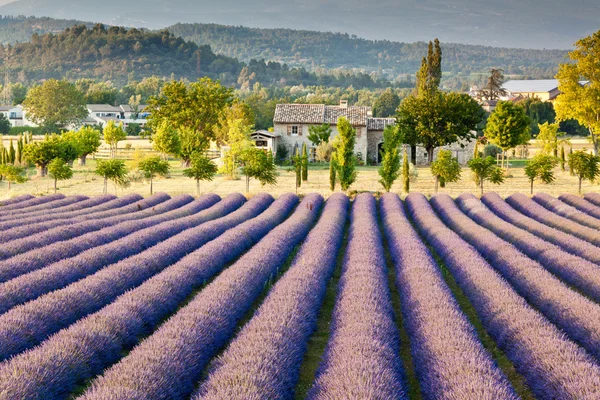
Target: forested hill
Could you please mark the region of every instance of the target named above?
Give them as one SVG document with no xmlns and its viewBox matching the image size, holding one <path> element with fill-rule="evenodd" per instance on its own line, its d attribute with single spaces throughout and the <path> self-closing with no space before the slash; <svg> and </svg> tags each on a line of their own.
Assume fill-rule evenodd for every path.
<svg viewBox="0 0 600 400">
<path fill-rule="evenodd" d="M 74 20 L 60 19 L 56 19 L 45 17 L 39 18 L 35 17 L 15 16 L 0 16 L 0 44 L 13 44 L 19 42 L 26 42 L 30 40 L 31 36 L 35 33 L 39 35 L 50 33 L 58 34 L 67 28 L 76 25 L 84 24 L 91 27 L 94 23 Z"/>
<path fill-rule="evenodd" d="M 211 45 L 215 52 L 243 60 L 254 58 L 261 58 L 286 63 L 292 66 L 303 66 L 313 70 L 319 67 L 330 69 L 337 68 L 349 69 L 354 68 L 383 72 L 386 77 L 393 78 L 406 73 L 414 74 L 420 65 L 421 59 L 427 52 L 425 42 L 406 43 L 383 40 L 378 41 L 362 39 L 348 34 L 284 29 L 262 29 L 211 24 L 178 24 L 167 28 L 176 35 L 195 42 Z M 519 75 L 536 78 L 553 77 L 557 71 L 557 65 L 563 61 L 567 52 L 563 50 L 533 50 L 443 43 L 443 71 L 450 75 L 468 75 L 472 73 L 488 73 L 490 68 L 495 67 L 503 68 L 508 75 Z"/>
<path fill-rule="evenodd" d="M 388 86 L 389 82 L 380 80 L 376 81 L 366 74 L 317 75 L 302 68 L 291 68 L 276 62 L 252 61 L 245 63 L 231 57 L 215 54 L 209 45 L 199 45 L 176 36 L 168 31 L 147 31 L 117 27 L 106 27 L 98 23 L 91 28 L 79 24 L 58 34 L 33 35 L 29 42 L 0 46 L 0 60 L 11 72 L 20 74 L 27 81 L 54 78 L 64 79 L 93 78 L 99 80 L 110 80 L 119 86 L 130 81 L 153 75 L 194 80 L 203 76 L 219 79 L 225 84 L 249 87 L 257 82 L 267 85 L 316 85 L 363 88 Z"/>
</svg>

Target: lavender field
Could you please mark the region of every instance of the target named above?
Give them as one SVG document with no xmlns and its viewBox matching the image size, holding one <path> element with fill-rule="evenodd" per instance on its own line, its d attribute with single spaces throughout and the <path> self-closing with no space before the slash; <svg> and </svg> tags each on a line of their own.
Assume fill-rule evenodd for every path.
<svg viewBox="0 0 600 400">
<path fill-rule="evenodd" d="M 338 192 L 325 200 L 320 194 L 245 197 L 239 194 L 192 196 L 160 193 L 150 196 L 22 196 L 0 202 L 0 399 L 76 399 L 95 400 L 198 399 L 247 400 L 280 399 L 342 400 L 349 399 L 600 399 L 600 194 L 527 197 L 516 193 L 505 199 L 491 192 L 482 197 L 410 194 L 403 200 L 393 193 L 376 198 L 366 192 L 351 199 Z"/>
</svg>

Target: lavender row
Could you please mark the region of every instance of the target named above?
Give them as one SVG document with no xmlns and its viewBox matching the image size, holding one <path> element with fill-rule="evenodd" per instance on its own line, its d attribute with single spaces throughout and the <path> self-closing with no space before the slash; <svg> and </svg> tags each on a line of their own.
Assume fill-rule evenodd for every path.
<svg viewBox="0 0 600 400">
<path fill-rule="evenodd" d="M 398 196 L 394 194 L 385 194 L 380 201 L 382 220 L 389 248 L 396 270 L 396 284 L 400 293 L 405 325 L 411 340 L 411 351 L 423 398 L 428 399 L 463 399 L 470 398 L 494 400 L 499 399 L 517 399 L 513 389 L 479 341 L 477 334 L 459 307 L 428 250 L 406 217 L 403 205 Z"/>
<path fill-rule="evenodd" d="M 587 193 L 584 195 L 584 199 L 589 202 L 599 207 L 600 207 L 600 194 L 596 193 Z"/>
<path fill-rule="evenodd" d="M 10 206 L 15 204 L 24 202 L 35 198 L 34 196 L 29 194 L 27 194 L 23 195 L 17 196 L 7 200 L 0 201 L 0 212 L 5 209 L 3 208 L 9 206 Z"/>
<path fill-rule="evenodd" d="M 214 195 L 207 195 L 185 206 L 147 220 L 128 222 L 71 240 L 50 245 L 0 262 L 0 267 L 5 268 L 14 274 L 38 267 L 38 269 L 20 275 L 6 282 L 0 284 L 0 314 L 17 305 L 34 299 L 53 290 L 59 289 L 96 272 L 100 268 L 139 253 L 186 228 L 195 219 L 205 220 L 210 211 L 200 212 L 213 205 L 218 197 Z M 177 204 L 177 198 L 166 203 L 173 203 L 174 208 Z M 200 211 L 196 217 L 192 215 Z"/>
<path fill-rule="evenodd" d="M 573 207 L 562 201 L 544 193 L 538 193 L 532 199 L 549 210 L 559 215 L 572 220 L 582 225 L 595 229 L 600 229 L 600 220 Z"/>
<path fill-rule="evenodd" d="M 569 194 L 563 194 L 559 196 L 559 200 L 595 218 L 600 219 L 600 207 L 584 198 L 575 195 Z"/>
<path fill-rule="evenodd" d="M 381 235 L 378 226 L 375 200 L 371 194 L 360 194 L 355 198 L 350 219 L 350 228 L 348 246 L 346 250 L 336 301 L 330 325 L 330 337 L 313 385 L 308 394 L 308 399 L 340 399 L 345 398 L 368 399 L 407 399 L 402 379 L 402 368 L 399 356 L 399 335 L 394 319 Z"/>
<path fill-rule="evenodd" d="M 600 390 L 600 367 L 589 354 L 570 340 L 557 328 L 529 305 L 482 257 L 474 248 L 469 245 L 439 219 L 424 196 L 419 194 L 409 194 L 406 201 L 409 213 L 422 233 L 442 258 L 475 309 L 484 326 L 517 369 L 525 378 L 532 391 L 541 399 L 590 399 L 596 397 Z"/>
<path fill-rule="evenodd" d="M 311 231 L 297 254 L 289 271 L 278 281 L 253 317 L 229 346 L 225 353 L 213 362 L 209 368 L 211 372 L 206 382 L 200 389 L 200 398 L 239 399 L 293 399 L 300 368 L 310 334 L 316 329 L 318 313 L 326 291 L 327 284 L 333 273 L 337 254 L 341 246 L 349 201 L 345 195 L 337 193 L 331 196 L 326 203 L 322 216 L 315 227 Z"/>
<path fill-rule="evenodd" d="M 517 292 L 531 304 L 538 308 L 546 317 L 592 354 L 600 359 L 600 305 L 571 289 L 539 263 L 526 256 L 511 244 L 478 224 L 465 215 L 448 195 L 437 195 L 431 199 L 432 205 L 445 223 L 482 254 L 488 261 L 506 280 L 510 282 Z M 535 237 L 521 230 L 521 235 L 515 234 L 511 239 L 529 241 L 530 247 L 527 251 L 535 253 Z M 597 279 L 587 284 L 580 276 L 576 281 L 585 283 L 587 289 L 593 290 L 593 294 L 598 296 L 600 290 Z M 563 267 L 560 263 L 561 259 L 550 268 L 562 272 Z M 573 274 L 563 273 L 562 274 L 571 278 Z M 593 269 L 598 269 L 592 264 Z"/>
<path fill-rule="evenodd" d="M 54 201 L 36 205 L 20 211 L 17 213 L 3 213 L 0 217 L 0 222 L 3 222 L 17 218 L 26 218 L 46 213 L 49 211 L 55 212 L 57 210 L 62 211 L 66 208 L 75 204 L 89 199 L 89 197 L 81 195 L 75 195 L 69 196 Z"/>
<path fill-rule="evenodd" d="M 91 214 L 86 217 L 80 216 L 73 219 L 47 221 L 9 229 L 3 232 L 2 238 L 0 238 L 0 248 L 2 248 L 1 244 L 23 238 L 20 242 L 26 242 L 25 248 L 30 249 L 42 246 L 48 243 L 45 235 L 50 235 L 50 243 L 63 238 L 71 238 L 93 230 L 98 230 L 104 227 L 127 220 L 143 218 L 155 214 L 153 207 L 159 207 L 171 197 L 164 193 L 157 193 L 145 199 L 136 194 L 128 195 L 118 198 L 117 203 L 126 205 L 114 209 Z M 63 232 L 59 239 L 53 239 L 58 232 Z M 45 233 L 34 238 L 28 238 L 37 233 Z M 65 225 L 70 225 L 68 229 L 60 228 Z M 81 231 L 82 226 L 87 228 L 87 231 Z M 145 210 L 144 214 L 140 213 Z M 97 221 L 90 221 L 93 219 Z"/>
<path fill-rule="evenodd" d="M 513 225 L 532 233 L 536 236 L 554 244 L 563 250 L 600 265 L 600 254 L 598 247 L 584 240 L 544 224 L 517 211 L 502 199 L 498 194 L 490 192 L 484 195 L 481 200 L 488 209 L 505 221 Z M 476 204 L 480 202 L 476 198 L 467 195 L 459 197 L 462 208 L 464 203 L 466 207 L 470 203 Z M 466 211 L 464 207 L 462 211 Z M 471 215 L 472 219 L 475 216 Z"/>
<path fill-rule="evenodd" d="M 527 216 L 547 225 L 590 242 L 596 246 L 600 246 L 600 231 L 582 225 L 567 218 L 555 214 L 523 194 L 514 194 L 505 199 L 511 206 Z"/>
<path fill-rule="evenodd" d="M 6 215 L 8 211 L 12 211 L 17 210 L 20 212 L 27 212 L 29 208 L 32 208 L 39 205 L 48 203 L 63 199 L 66 197 L 62 194 L 54 194 L 45 196 L 35 197 L 28 200 L 22 201 L 5 206 L 0 209 L 0 216 Z"/>
<path fill-rule="evenodd" d="M 111 250 L 111 252 L 100 256 L 105 259 L 101 262 L 110 263 L 117 259 L 138 252 L 159 241 L 164 235 L 153 235 L 151 228 L 158 225 L 166 229 L 169 221 L 177 217 L 181 218 L 190 216 L 215 204 L 220 198 L 215 195 L 208 195 L 192 203 L 193 197 L 186 195 L 182 195 L 166 202 L 156 209 L 164 212 L 157 215 L 139 220 L 127 221 L 79 236 L 69 240 L 60 240 L 65 238 L 60 235 L 61 231 L 41 235 L 46 243 L 53 238 L 58 240 L 39 248 L 35 248 L 26 252 L 17 254 L 7 259 L 0 261 L 0 282 L 5 282 L 28 273 L 39 270 L 59 261 L 69 262 L 69 258 L 92 248 L 98 254 L 105 250 Z M 0 245 L 0 249 L 7 250 L 23 250 L 19 243 L 28 241 L 13 241 L 6 245 Z M 121 247 L 118 243 L 109 248 L 101 247 L 120 239 L 128 240 L 126 244 L 131 247 Z M 94 253 L 86 253 L 81 256 L 88 262 L 90 257 L 98 263 L 99 259 L 94 257 Z M 81 227 L 83 232 L 85 234 L 85 227 Z M 134 234 L 138 236 L 127 237 Z"/>
<path fill-rule="evenodd" d="M 525 230 L 519 228 L 501 219 L 493 213 L 474 196 L 469 194 L 463 194 L 457 198 L 456 202 L 464 212 L 480 225 L 490 230 L 516 247 L 531 258 L 538 261 L 540 265 L 547 269 L 571 285 L 579 289 L 593 299 L 600 301 L 600 267 L 589 261 L 564 251 L 560 247 L 545 241 Z M 484 231 L 484 235 L 490 235 Z"/>
<path fill-rule="evenodd" d="M 240 319 L 250 308 L 269 280 L 283 264 L 296 245 L 306 237 L 321 208 L 322 199 L 319 195 L 311 194 L 306 197 L 289 219 L 274 229 L 257 244 L 216 278 L 146 340 L 136 347 L 120 362 L 105 372 L 81 398 L 88 399 L 132 400 L 137 399 L 180 399 L 190 395 L 194 388 L 194 383 L 201 378 L 202 371 L 214 355 L 232 336 Z"/>
<path fill-rule="evenodd" d="M 155 229 L 158 235 L 168 239 L 136 255 L 121 260 L 113 259 L 111 265 L 104 267 L 105 263 L 101 266 L 101 270 L 62 289 L 47 294 L 25 304 L 13 308 L 6 313 L 0 316 L 0 361 L 35 345 L 44 340 L 50 335 L 108 304 L 124 292 L 138 286 L 144 281 L 210 240 L 214 239 L 227 229 L 242 222 L 247 216 L 243 210 L 236 213 L 231 213 L 245 203 L 245 198 L 238 194 L 233 194 L 197 216 L 186 218 L 188 229 L 182 231 L 182 224 L 173 224 L 173 230 L 169 233 L 168 226 L 160 230 Z M 233 215 L 223 218 L 219 218 L 230 213 Z M 216 221 L 206 222 L 218 218 Z"/>
<path fill-rule="evenodd" d="M 33 213 L 23 216 L 16 214 L 14 218 L 6 220 L 0 221 L 0 230 L 6 230 L 14 227 L 35 224 L 52 220 L 71 219 L 78 216 L 89 214 L 97 210 L 105 210 L 114 208 L 118 206 L 123 206 L 142 199 L 140 195 L 128 196 L 129 202 L 124 204 L 115 196 L 107 194 L 93 197 L 87 200 L 76 203 L 64 210 L 53 210 L 50 212 L 46 210 L 39 212 Z"/>
<path fill-rule="evenodd" d="M 122 295 L 109 305 L 56 334 L 36 348 L 15 357 L 0 367 L 0 391 L 14 398 L 47 398 L 58 399 L 68 397 L 75 385 L 94 376 L 121 358 L 123 353 L 137 343 L 139 337 L 150 332 L 198 287 L 257 242 L 289 214 L 298 201 L 296 195 L 283 195 L 262 214 L 227 231 L 220 236 L 148 280 L 138 287 Z M 259 213 L 272 203 L 273 199 L 267 195 L 258 195 L 240 209 L 249 218 Z"/>
<path fill-rule="evenodd" d="M 75 212 L 87 209 L 87 208 L 97 206 L 117 198 L 115 195 L 105 194 L 89 198 L 85 196 L 77 196 L 67 197 L 60 201 L 69 201 L 71 202 L 63 206 L 57 205 L 50 209 L 44 209 L 24 214 L 18 213 L 13 213 L 0 217 L 0 229 L 8 229 L 16 226 L 39 222 L 43 222 L 43 218 L 47 218 L 55 216 L 66 216 L 62 218 L 68 218 L 69 214 Z"/>
</svg>

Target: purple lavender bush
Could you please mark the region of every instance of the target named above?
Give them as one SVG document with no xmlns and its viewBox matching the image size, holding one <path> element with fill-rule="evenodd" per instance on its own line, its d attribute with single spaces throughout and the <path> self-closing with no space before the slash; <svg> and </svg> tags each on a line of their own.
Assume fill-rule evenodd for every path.
<svg viewBox="0 0 600 400">
<path fill-rule="evenodd" d="M 0 201 L 0 215 L 2 214 L 1 213 L 4 208 L 5 207 L 30 200 L 35 198 L 34 196 L 29 194 L 27 194 L 23 195 L 17 196 L 7 200 Z"/>
<path fill-rule="evenodd" d="M 570 194 L 563 194 L 559 196 L 559 200 L 595 218 L 600 219 L 600 207 L 596 204 L 589 201 L 589 196 L 586 198 L 582 198 L 578 196 Z M 594 193 L 593 195 L 598 195 Z"/>
<path fill-rule="evenodd" d="M 137 234 L 138 241 L 132 246 L 123 248 L 117 245 L 113 252 L 104 255 L 106 262 L 114 261 L 121 254 L 135 254 L 135 250 L 141 251 L 153 243 L 160 241 L 160 235 L 154 236 L 149 227 L 159 226 L 164 227 L 175 215 L 179 211 L 187 210 L 184 216 L 192 215 L 194 211 L 203 210 L 213 205 L 218 200 L 218 196 L 210 196 L 190 204 L 191 196 L 183 195 L 166 202 L 160 208 L 164 213 L 140 220 L 128 221 L 116 224 L 124 216 L 120 216 L 107 227 L 100 230 L 86 233 L 89 225 L 74 227 L 66 227 L 60 230 L 34 235 L 32 239 L 38 238 L 37 246 L 42 246 L 25 251 L 32 242 L 28 240 L 13 241 L 0 245 L 0 253 L 4 252 L 5 255 L 16 253 L 12 256 L 0 261 L 0 282 L 4 282 L 27 273 L 38 270 L 58 261 L 66 261 L 70 258 L 88 249 L 105 250 L 100 247 L 120 239 L 124 239 L 131 234 Z M 81 236 L 71 239 L 75 231 L 83 234 Z"/>
<path fill-rule="evenodd" d="M 69 224 L 71 228 L 78 229 L 81 223 L 87 223 L 88 226 L 93 219 L 94 222 L 89 229 L 100 229 L 112 221 L 118 221 L 109 218 L 116 218 L 125 214 L 131 219 L 141 218 L 142 211 L 151 208 L 158 208 L 167 201 L 171 199 L 166 193 L 157 193 L 145 199 L 138 195 L 128 195 L 118 198 L 116 207 L 110 210 L 95 212 L 88 215 L 74 217 L 73 219 L 53 220 L 31 224 L 21 227 L 17 227 L 6 230 L 0 238 L 0 243 L 8 242 L 17 239 L 24 238 L 42 232 L 50 231 L 56 228 Z"/>
<path fill-rule="evenodd" d="M 0 392 L 9 394 L 15 398 L 67 398 L 76 384 L 92 377 L 121 358 L 124 352 L 136 344 L 141 336 L 149 333 L 180 305 L 190 294 L 263 237 L 289 214 L 298 201 L 296 195 L 283 195 L 265 211 L 261 213 L 274 200 L 268 195 L 258 195 L 245 204 L 241 209 L 225 218 L 253 218 L 231 229 L 148 280 L 138 287 L 121 295 L 112 303 L 54 335 L 36 348 L 15 357 L 6 363 L 6 368 L 0 366 Z"/>
<path fill-rule="evenodd" d="M 588 296 L 596 300 L 600 300 L 600 266 L 577 256 L 563 251 L 560 247 L 545 241 L 536 236 L 505 221 L 494 214 L 474 196 L 469 194 L 463 194 L 457 198 L 456 202 L 465 213 L 480 225 L 485 227 L 516 247 L 531 258 L 537 261 L 545 268 L 571 285 L 579 289 Z M 591 244 L 585 242 L 589 247 L 594 248 Z"/>
<path fill-rule="evenodd" d="M 0 208 L 0 216 L 6 216 L 8 211 L 12 211 L 17 210 L 24 213 L 36 206 L 43 204 L 57 201 L 65 198 L 64 194 L 53 194 L 51 195 L 36 197 L 27 200 L 9 204 Z"/>
<path fill-rule="evenodd" d="M 479 341 L 477 334 L 461 310 L 444 280 L 439 269 L 425 245 L 406 217 L 403 205 L 398 196 L 394 194 L 385 194 L 380 201 L 381 217 L 390 252 L 396 271 L 396 284 L 400 295 L 405 324 L 410 337 L 411 351 L 423 399 L 517 399 L 513 389 Z"/>
<path fill-rule="evenodd" d="M 596 229 L 600 229 L 600 220 L 590 215 L 585 213 L 570 205 L 545 193 L 538 193 L 532 199 L 549 210 L 559 215 L 572 220 L 582 225 Z"/>
<path fill-rule="evenodd" d="M 584 240 L 544 224 L 517 211 L 507 203 L 497 193 L 487 193 L 481 198 L 481 202 L 493 213 L 505 221 L 513 225 L 525 230 L 558 246 L 572 254 L 588 260 L 600 265 L 600 254 L 597 250 L 598 248 L 592 244 Z M 460 196 L 456 200 L 466 213 L 466 208 L 473 206 L 474 210 L 470 215 L 473 219 L 476 212 L 479 212 L 478 201 L 476 198 L 465 194 Z"/>
<path fill-rule="evenodd" d="M 313 385 L 308 394 L 308 399 L 407 399 L 402 379 L 398 329 L 395 323 L 387 276 L 386 265 L 382 240 L 377 221 L 376 203 L 372 195 L 365 193 L 357 196 L 354 201 L 350 218 L 350 232 L 335 305 L 330 326 L 330 337 Z"/>
<path fill-rule="evenodd" d="M 310 232 L 295 258 L 290 268 L 271 290 L 263 303 L 252 318 L 224 353 L 208 367 L 211 371 L 206 382 L 200 388 L 198 398 L 241 399 L 293 399 L 302 361 L 310 335 L 316 329 L 318 313 L 325 294 L 328 282 L 334 271 L 337 253 L 341 246 L 349 202 L 345 195 L 338 193 L 331 196 L 327 201 L 322 215 L 317 224 Z"/>
<path fill-rule="evenodd" d="M 250 308 L 268 282 L 282 266 L 295 247 L 305 238 L 317 217 L 323 200 L 320 195 L 308 194 L 290 218 L 274 229 L 232 265 L 224 271 L 148 338 L 132 350 L 129 355 L 104 373 L 81 398 L 86 399 L 181 399 L 190 395 L 203 370 L 218 350 L 227 343 L 235 332 L 238 322 Z"/>
<path fill-rule="evenodd" d="M 575 399 L 594 398 L 600 391 L 600 367 L 588 353 L 569 339 L 558 329 L 525 301 L 483 258 L 477 251 L 463 240 L 440 220 L 425 197 L 416 193 L 407 195 L 406 203 L 410 215 L 417 227 L 440 256 L 475 309 L 485 328 L 523 376 L 534 394 L 540 398 Z"/>
<path fill-rule="evenodd" d="M 111 265 L 105 266 L 99 271 L 64 288 L 41 296 L 37 299 L 11 309 L 0 317 L 0 361 L 42 342 L 50 335 L 108 304 L 124 292 L 138 286 L 145 280 L 177 261 L 185 255 L 218 236 L 226 230 L 238 224 L 247 217 L 242 210 L 232 218 L 220 218 L 239 208 L 246 200 L 241 194 L 232 194 L 214 206 L 178 224 L 174 223 L 159 230 L 154 228 L 156 235 L 167 239 L 131 257 L 113 260 Z M 145 243 L 132 240 L 128 247 L 136 246 L 145 247 Z M 107 256 L 104 250 L 100 255 Z"/>
<path fill-rule="evenodd" d="M 580 238 L 589 242 L 596 246 L 600 246 L 600 231 L 580 224 L 570 219 L 563 217 L 552 212 L 523 194 L 514 194 L 505 199 L 511 206 L 527 216 L 547 225 Z"/>
<path fill-rule="evenodd" d="M 0 262 L 0 277 L 2 271 L 8 271 L 12 274 L 21 274 L 0 284 L 0 314 L 17 305 L 36 298 L 46 293 L 66 286 L 93 273 L 116 260 L 127 258 L 139 253 L 175 233 L 179 219 L 184 219 L 213 205 L 218 196 L 206 196 L 184 206 L 176 208 L 183 203 L 179 199 L 187 202 L 186 195 L 165 203 L 165 206 L 172 205 L 174 209 L 154 217 L 139 221 L 127 222 L 95 232 L 84 235 L 78 238 L 46 246 Z"/>
<path fill-rule="evenodd" d="M 14 212 L 10 213 L 3 213 L 0 217 L 0 222 L 3 222 L 16 219 L 27 218 L 31 216 L 35 216 L 46 213 L 50 211 L 55 212 L 63 212 L 75 204 L 89 200 L 89 197 L 81 195 L 75 195 L 73 196 L 68 196 L 63 198 L 29 207 L 27 209 L 21 210 L 17 213 Z"/>
</svg>

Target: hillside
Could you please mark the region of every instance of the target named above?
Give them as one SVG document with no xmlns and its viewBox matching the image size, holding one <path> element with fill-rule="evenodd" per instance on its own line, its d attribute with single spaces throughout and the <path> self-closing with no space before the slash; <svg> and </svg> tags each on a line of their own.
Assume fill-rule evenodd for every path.
<svg viewBox="0 0 600 400">
<path fill-rule="evenodd" d="M 252 61 L 246 64 L 234 58 L 215 54 L 207 44 L 199 46 L 176 36 L 166 30 L 154 32 L 118 27 L 107 28 L 98 23 L 92 29 L 80 24 L 57 34 L 33 35 L 29 42 L 0 46 L 0 58 L 4 66 L 14 73 L 24 74 L 27 80 L 36 80 L 52 78 L 65 78 L 69 79 L 90 78 L 109 80 L 118 85 L 153 75 L 194 80 L 202 76 L 208 76 L 229 85 L 249 85 L 258 82 L 268 85 L 276 84 L 295 85 L 321 85 L 346 87 L 352 85 L 357 88 L 388 86 L 389 82 L 381 81 L 375 82 L 370 76 L 363 74 L 318 75 L 299 68 L 291 68 L 275 62 Z"/>
<path fill-rule="evenodd" d="M 381 71 L 388 78 L 395 79 L 403 74 L 412 74 L 418 70 L 423 55 L 427 53 L 427 46 L 425 42 L 410 43 L 396 42 L 385 40 L 368 40 L 355 37 L 347 34 L 283 29 L 261 29 L 238 26 L 227 26 L 212 24 L 177 24 L 166 29 L 177 35 L 197 43 L 208 44 L 218 53 L 246 61 L 252 58 L 262 58 L 311 69 L 324 68 L 364 69 L 368 71 Z M 449 76 L 474 73 L 487 73 L 491 67 L 503 68 L 506 74 L 511 74 L 538 78 L 554 76 L 557 71 L 557 65 L 564 60 L 567 52 L 562 50 L 535 50 L 443 43 L 443 69 Z"/>
<path fill-rule="evenodd" d="M 31 36 L 35 33 L 39 35 L 50 33 L 59 33 L 69 27 L 79 24 L 84 24 L 90 27 L 94 24 L 90 22 L 85 22 L 69 19 L 55 19 L 47 17 L 37 18 L 38 17 L 10 16 L 0 16 L 0 44 L 13 44 L 19 42 L 26 42 L 30 40 Z"/>
<path fill-rule="evenodd" d="M 576 40 L 597 30 L 600 12 L 597 0 L 579 0 L 575 2 L 565 2 L 561 0 L 534 1 L 486 2 L 474 0 L 454 0 L 450 2 L 443 0 L 375 0 L 368 2 L 356 0 L 292 0 L 274 3 L 267 0 L 224 0 L 217 2 L 206 0 L 191 1 L 183 0 L 148 0 L 143 3 L 106 0 L 100 3 L 90 0 L 17 0 L 0 7 L 0 15 L 33 15 L 84 20 L 92 20 L 109 24 L 159 29 L 177 23 L 212 23 L 270 28 L 286 28 L 322 31 L 345 32 L 370 39 L 383 39 L 407 42 L 421 41 L 436 37 L 445 42 L 528 48 L 570 48 Z"/>
</svg>

